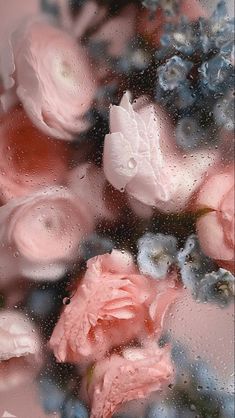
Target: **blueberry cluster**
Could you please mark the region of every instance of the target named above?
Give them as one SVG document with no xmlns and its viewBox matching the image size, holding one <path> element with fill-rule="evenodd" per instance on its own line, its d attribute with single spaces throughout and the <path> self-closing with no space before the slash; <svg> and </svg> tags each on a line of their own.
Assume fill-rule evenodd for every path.
<svg viewBox="0 0 235 418">
<path fill-rule="evenodd" d="M 163 12 L 167 15 L 171 16 L 176 14 L 178 12 L 180 0 L 142 0 L 141 2 L 144 7 L 151 11 L 155 11 L 158 9 L 156 8 L 161 8 Z"/>
<path fill-rule="evenodd" d="M 222 0 L 210 18 L 200 18 L 194 22 L 189 22 L 187 18 L 183 16 L 178 23 L 168 22 L 165 26 L 161 39 L 161 46 L 156 52 L 157 77 L 155 99 L 171 112 L 176 124 L 176 140 L 179 146 L 185 150 L 210 145 L 212 141 L 216 141 L 220 127 L 230 131 L 234 129 L 234 56 L 234 19 L 229 18 L 224 0 Z"/>
<path fill-rule="evenodd" d="M 65 388 L 60 388 L 57 382 L 52 380 L 48 378 L 43 379 L 39 380 L 39 395 L 41 399 L 43 408 L 47 414 L 60 413 L 61 418 L 89 418 L 88 410 L 84 404 L 79 400 L 72 396 L 68 396 Z"/>
<path fill-rule="evenodd" d="M 208 257 L 204 254 L 200 247 L 197 236 L 193 234 L 189 236 L 185 243 L 184 247 L 179 250 L 177 240 L 174 236 L 162 234 L 145 233 L 138 241 L 137 246 L 138 249 L 137 260 L 140 272 L 155 279 L 163 279 L 173 266 L 179 270 L 181 279 L 185 287 L 189 289 L 195 299 L 201 302 L 205 302 L 216 303 L 222 307 L 227 305 L 234 297 L 235 293 L 235 278 L 230 272 L 222 268 L 218 269 L 217 265 Z"/>
<path fill-rule="evenodd" d="M 206 363 L 199 358 L 195 360 L 189 358 L 187 350 L 179 343 L 175 343 L 172 350 L 172 359 L 175 365 L 176 376 L 175 383 L 171 388 L 171 393 L 166 401 L 155 403 L 147 407 L 146 418 L 209 418 L 232 418 L 234 415 L 234 408 L 233 395 L 221 388 L 217 379 Z"/>
</svg>

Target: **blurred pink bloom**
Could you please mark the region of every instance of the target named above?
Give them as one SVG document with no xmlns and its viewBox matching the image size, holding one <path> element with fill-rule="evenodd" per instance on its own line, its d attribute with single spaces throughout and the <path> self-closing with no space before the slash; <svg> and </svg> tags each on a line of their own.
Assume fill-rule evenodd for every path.
<svg viewBox="0 0 235 418">
<path fill-rule="evenodd" d="M 0 113 L 7 110 L 18 101 L 13 87 L 14 83 L 12 76 L 15 68 L 13 52 L 11 46 L 11 35 L 22 22 L 27 18 L 35 16 L 40 12 L 40 0 L 25 0 L 21 1 L 9 0 L 0 0 L 0 14 L 1 18 L 0 33 Z"/>
<path fill-rule="evenodd" d="M 128 194 L 143 204 L 155 207 L 164 212 L 178 212 L 186 208 L 191 197 L 202 181 L 210 166 L 215 163 L 216 155 L 212 150 L 204 150 L 196 152 L 191 155 L 184 155 L 177 150 L 174 139 L 173 128 L 170 122 L 160 109 L 151 105 L 141 107 L 140 102 L 143 106 L 143 98 L 131 105 L 129 93 L 125 93 L 119 106 L 112 106 L 110 112 L 110 134 L 106 135 L 104 149 L 103 163 L 105 175 L 110 183 L 119 190 L 126 190 Z"/>
<path fill-rule="evenodd" d="M 66 165 L 68 165 L 68 150 L 67 146 L 64 142 L 51 139 L 34 127 L 22 108 L 18 107 L 7 113 L 0 118 L 0 152 L 1 156 L 0 163 L 0 201 L 6 202 L 12 198 L 29 194 L 33 190 L 42 188 L 52 184 L 64 183 L 66 176 Z"/>
<path fill-rule="evenodd" d="M 42 362 L 41 353 L 41 342 L 38 334 L 29 319 L 17 311 L 3 310 L 0 313 L 0 390 L 7 390 L 11 387 L 21 384 L 27 380 L 33 378 L 37 373 Z"/>
<path fill-rule="evenodd" d="M 116 411 L 126 402 L 135 399 L 145 398 L 153 392 L 158 391 L 163 389 L 164 385 L 169 384 L 173 376 L 173 370 L 170 357 L 169 347 L 159 348 L 155 342 L 149 340 L 144 348 L 130 348 L 123 351 L 122 355 L 113 354 L 108 358 L 101 361 L 96 364 L 92 372 L 91 382 L 87 382 L 87 390 L 92 406 L 90 418 L 111 418 Z"/>
<path fill-rule="evenodd" d="M 95 82 L 85 50 L 68 33 L 59 29 L 43 19 L 35 18 L 24 22 L 11 36 L 11 51 L 13 59 L 13 64 L 10 70 L 7 64 L 3 71 L 4 78 L 12 79 L 12 85 L 16 82 L 16 92 L 27 113 L 35 125 L 47 134 L 55 138 L 71 140 L 76 133 L 87 128 L 87 122 L 84 118 L 84 114 L 89 110 L 95 91 Z"/>
<path fill-rule="evenodd" d="M 8 281 L 15 278 L 22 277 L 30 278 L 36 280 L 55 280 L 61 277 L 69 267 L 72 262 L 76 261 L 79 255 L 79 245 L 81 240 L 85 238 L 88 233 L 92 232 L 94 222 L 87 210 L 82 201 L 78 202 L 73 194 L 62 187 L 52 187 L 34 193 L 24 198 L 13 199 L 4 206 L 0 208 L 0 278 Z"/>
<path fill-rule="evenodd" d="M 77 197 L 78 201 L 82 201 L 86 205 L 87 209 L 95 222 L 99 219 L 104 219 L 113 220 L 118 211 L 118 207 L 114 208 L 110 207 L 109 203 L 106 198 L 105 193 L 105 189 L 107 182 L 102 169 L 99 168 L 93 164 L 89 163 L 84 163 L 75 168 L 69 172 L 68 177 L 68 183 L 69 187 Z"/>
<path fill-rule="evenodd" d="M 232 166 L 229 168 L 219 170 L 208 178 L 202 186 L 198 196 L 196 204 L 199 209 L 202 208 L 211 209 L 211 211 L 200 217 L 197 223 L 197 229 L 200 243 L 205 253 L 212 258 L 216 260 L 219 265 L 235 272 L 235 265 L 234 254 L 235 248 L 234 246 L 235 242 L 234 233 L 235 229 L 234 225 L 235 209 L 234 184 L 234 167 Z"/>
<path fill-rule="evenodd" d="M 64 310 L 53 332 L 50 344 L 58 361 L 87 362 L 101 359 L 113 347 L 122 346 L 134 339 L 157 333 L 161 330 L 166 310 L 176 297 L 178 292 L 173 281 L 164 280 L 160 283 L 139 274 L 130 255 L 114 249 L 111 254 L 107 254 L 90 259 L 87 264 L 87 270 L 84 277 L 78 286 L 77 290 L 70 303 Z"/>
</svg>

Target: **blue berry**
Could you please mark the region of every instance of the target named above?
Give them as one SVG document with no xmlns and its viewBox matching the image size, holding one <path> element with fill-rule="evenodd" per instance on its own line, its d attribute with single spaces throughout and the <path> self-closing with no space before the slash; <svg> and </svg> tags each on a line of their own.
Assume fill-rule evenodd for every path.
<svg viewBox="0 0 235 418">
<path fill-rule="evenodd" d="M 186 81 L 188 74 L 192 68 L 193 64 L 177 56 L 173 56 L 163 65 L 159 67 L 157 71 L 158 73 L 158 80 L 159 84 L 164 91 L 171 91 L 176 89 L 180 86 Z"/>
<path fill-rule="evenodd" d="M 214 302 L 219 304 L 225 306 L 234 298 L 235 292 L 235 279 L 233 275 L 228 271 L 224 269 L 220 268 L 217 272 L 214 271 L 205 275 L 198 285 L 197 289 L 196 294 L 197 299 L 203 302 Z"/>
<path fill-rule="evenodd" d="M 138 42 L 138 39 L 132 41 L 127 47 L 125 53 L 118 58 L 116 60 L 114 69 L 121 74 L 128 74 L 134 71 L 144 71 L 149 65 L 151 60 L 151 56 L 147 49 L 144 45 L 141 45 L 141 42 Z"/>
<path fill-rule="evenodd" d="M 215 266 L 211 259 L 205 256 L 201 249 L 196 235 L 190 235 L 185 244 L 184 248 L 179 251 L 177 256 L 178 262 L 180 268 L 182 281 L 186 288 L 190 289 L 193 295 L 196 297 L 199 283 L 204 277 L 207 272 L 215 270 Z"/>
<path fill-rule="evenodd" d="M 157 405 L 152 405 L 148 410 L 146 416 L 146 418 L 195 418 L 195 411 L 190 411 L 190 409 L 177 403 L 173 401 L 168 405 L 161 403 L 155 404 Z"/>
<path fill-rule="evenodd" d="M 182 17 L 179 23 L 175 24 L 169 23 L 165 25 L 165 29 L 160 41 L 163 48 L 167 51 L 175 51 L 183 53 L 186 56 L 191 56 L 195 51 L 196 47 L 194 31 L 192 26 L 186 17 Z"/>
<path fill-rule="evenodd" d="M 160 279 L 165 277 L 170 266 L 175 260 L 177 252 L 177 241 L 175 237 L 168 235 L 147 233 L 138 240 L 138 251 L 137 260 L 139 268 L 142 274 L 148 275 L 155 279 Z"/>
<path fill-rule="evenodd" d="M 230 61 L 221 55 L 218 55 L 203 63 L 199 70 L 201 80 L 203 89 L 207 96 L 209 90 L 210 91 L 216 93 L 223 93 L 229 85 L 232 85 L 233 68 Z"/>
<path fill-rule="evenodd" d="M 56 291 L 53 289 L 33 289 L 29 294 L 26 302 L 26 306 L 27 308 L 31 313 L 36 315 L 40 317 L 45 317 L 51 313 L 52 313 L 56 306 L 58 301 Z"/>
<path fill-rule="evenodd" d="M 171 355 L 172 361 L 173 361 L 177 368 L 182 369 L 187 368 L 189 363 L 187 351 L 184 346 L 180 343 L 179 342 L 175 342 L 172 347 L 171 351 Z"/>
<path fill-rule="evenodd" d="M 173 16 L 177 14 L 179 10 L 179 0 L 142 0 L 142 5 L 148 9 L 153 12 L 156 11 L 159 6 L 167 16 Z"/>
<path fill-rule="evenodd" d="M 66 395 L 65 391 L 58 387 L 54 381 L 48 378 L 42 378 L 38 383 L 39 391 L 39 395 L 41 399 L 42 405 L 45 412 L 49 414 L 50 413 L 57 412 L 61 411 Z"/>
<path fill-rule="evenodd" d="M 226 393 L 224 393 L 220 398 L 221 407 L 220 410 L 220 418 L 234 418 L 235 414 L 235 409 L 234 394 Z"/>
<path fill-rule="evenodd" d="M 42 11 L 53 16 L 59 17 L 59 7 L 56 1 L 45 0 L 41 0 L 41 7 Z"/>
<path fill-rule="evenodd" d="M 201 393 L 211 393 L 215 392 L 218 388 L 219 384 L 218 381 L 212 371 L 208 366 L 207 363 L 201 360 L 197 360 L 191 364 L 191 371 L 197 390 Z"/>
<path fill-rule="evenodd" d="M 169 406 L 163 403 L 158 403 L 148 408 L 148 410 L 146 414 L 146 418 L 177 418 L 178 416 L 177 410 L 175 406 L 173 405 L 169 405 Z"/>
<path fill-rule="evenodd" d="M 152 11 L 154 11 L 158 8 L 160 4 L 160 0 L 142 0 L 142 5 L 148 9 Z"/>
<path fill-rule="evenodd" d="M 176 142 L 179 147 L 184 150 L 187 151 L 200 147 L 203 143 L 205 139 L 206 133 L 199 125 L 195 117 L 191 116 L 186 116 L 179 120 L 176 127 Z"/>
<path fill-rule="evenodd" d="M 89 418 L 89 414 L 87 408 L 78 400 L 74 399 L 70 399 L 65 402 L 62 413 L 61 418 Z"/>
<path fill-rule="evenodd" d="M 214 41 L 216 48 L 220 48 L 226 43 L 230 40 L 230 41 L 234 41 L 234 18 L 229 18 L 229 17 L 225 0 L 221 0 L 218 4 L 215 10 L 210 19 L 210 32 L 211 37 Z"/>
<path fill-rule="evenodd" d="M 100 255 L 107 253 L 110 253 L 114 247 L 114 243 L 108 238 L 97 235 L 99 234 L 93 233 L 86 240 L 81 243 L 80 250 L 81 258 L 85 260 L 86 261 L 91 258 Z"/>
<path fill-rule="evenodd" d="M 229 131 L 233 131 L 235 127 L 235 96 L 233 91 L 228 93 L 225 97 L 218 101 L 214 107 L 214 112 L 213 110 L 215 120 L 218 125 L 224 128 Z"/>
</svg>

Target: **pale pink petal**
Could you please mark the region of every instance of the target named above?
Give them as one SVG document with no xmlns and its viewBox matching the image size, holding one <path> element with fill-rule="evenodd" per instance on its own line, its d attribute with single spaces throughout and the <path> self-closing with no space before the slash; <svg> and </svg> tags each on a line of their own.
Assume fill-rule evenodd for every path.
<svg viewBox="0 0 235 418">
<path fill-rule="evenodd" d="M 32 379 L 37 373 L 42 363 L 41 350 L 41 342 L 38 334 L 29 319 L 22 314 L 16 311 L 6 310 L 8 311 L 2 310 L 0 314 L 0 390 L 7 390 L 11 387 L 23 383 L 29 379 Z"/>
<path fill-rule="evenodd" d="M 164 212 L 179 212 L 186 208 L 192 196 L 202 182 L 208 171 L 217 161 L 217 153 L 210 150 L 204 150 L 194 154 L 193 159 L 191 155 L 185 156 L 177 150 L 173 133 L 173 128 L 169 120 L 158 107 L 149 105 L 145 97 L 141 98 L 133 106 L 130 102 L 130 93 L 125 93 L 119 106 L 112 106 L 110 112 L 110 134 L 106 135 L 104 147 L 103 163 L 105 175 L 110 183 L 119 190 L 124 190 L 137 201 L 148 206 L 155 207 Z"/>
<path fill-rule="evenodd" d="M 80 241 L 85 238 L 87 234 L 91 232 L 93 227 L 93 220 L 86 211 L 86 207 L 81 200 L 78 205 L 75 196 L 62 187 L 52 187 L 35 193 L 23 198 L 13 199 L 7 204 L 0 208 L 0 234 L 2 246 L 0 248 L 0 274 L 3 278 L 10 279 L 20 275 L 29 278 L 36 280 L 55 280 L 59 278 L 64 274 L 71 262 L 75 261 L 80 256 L 78 252 Z"/>
</svg>

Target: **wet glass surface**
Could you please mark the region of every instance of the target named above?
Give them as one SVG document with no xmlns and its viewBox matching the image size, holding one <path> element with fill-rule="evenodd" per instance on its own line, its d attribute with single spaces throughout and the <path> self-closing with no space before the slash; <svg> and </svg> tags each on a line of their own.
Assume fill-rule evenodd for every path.
<svg viewBox="0 0 235 418">
<path fill-rule="evenodd" d="M 20 0 L 0 0 L 0 418 L 230 418 L 234 417 L 234 111 L 234 8 L 232 2 L 215 2 L 191 0 Z"/>
</svg>

